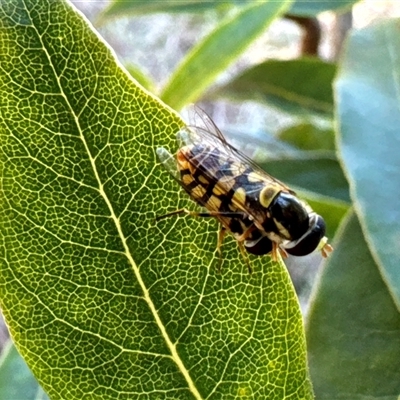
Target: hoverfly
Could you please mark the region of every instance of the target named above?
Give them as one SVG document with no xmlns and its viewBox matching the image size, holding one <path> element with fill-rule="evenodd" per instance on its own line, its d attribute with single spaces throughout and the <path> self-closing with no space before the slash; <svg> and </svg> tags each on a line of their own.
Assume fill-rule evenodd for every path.
<svg viewBox="0 0 400 400">
<path fill-rule="evenodd" d="M 284 257 L 288 255 L 303 256 L 311 253 L 318 248 L 325 258 L 332 249 L 325 236 L 325 223 L 322 217 L 317 214 L 290 189 L 286 185 L 269 175 L 246 156 L 229 144 L 219 129 L 205 112 L 196 107 L 194 117 L 201 120 L 201 125 L 189 125 L 180 130 L 177 135 L 179 148 L 174 157 L 164 148 L 158 148 L 157 153 L 161 162 L 194 201 L 206 209 L 206 212 L 192 212 L 185 209 L 177 210 L 157 218 L 157 220 L 174 215 L 187 214 L 195 216 L 216 218 L 221 226 L 218 238 L 218 250 L 221 257 L 221 248 L 224 236 L 227 231 L 231 233 L 237 241 L 242 254 L 246 257 L 246 252 L 256 255 L 271 254 L 273 259 L 277 260 L 278 252 Z"/>
</svg>

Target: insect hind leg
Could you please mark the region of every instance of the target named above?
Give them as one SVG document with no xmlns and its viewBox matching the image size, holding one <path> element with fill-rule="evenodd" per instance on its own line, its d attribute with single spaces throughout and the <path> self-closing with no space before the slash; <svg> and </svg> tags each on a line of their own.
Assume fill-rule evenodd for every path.
<svg viewBox="0 0 400 400">
<path fill-rule="evenodd" d="M 221 216 L 242 217 L 242 213 L 226 212 L 197 212 L 182 208 L 166 214 L 156 217 L 156 221 L 175 216 L 183 215 L 187 215 L 197 217 L 212 217 Z M 219 229 L 217 244 L 217 251 L 219 258 L 217 270 L 220 272 L 222 268 L 222 249 L 223 241 L 225 237 L 226 233 L 226 228 L 222 225 L 220 231 Z M 252 270 L 249 259 L 247 255 L 246 250 L 242 241 L 237 241 L 241 254 L 247 266 L 249 274 L 252 274 Z M 249 234 L 247 231 L 247 236 Z M 250 232 L 252 231 L 248 230 Z"/>
</svg>

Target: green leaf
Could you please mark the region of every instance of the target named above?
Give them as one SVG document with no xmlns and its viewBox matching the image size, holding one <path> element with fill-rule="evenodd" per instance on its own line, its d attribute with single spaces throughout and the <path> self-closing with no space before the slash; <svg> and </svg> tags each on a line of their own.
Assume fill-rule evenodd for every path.
<svg viewBox="0 0 400 400">
<path fill-rule="evenodd" d="M 29 369 L 24 360 L 19 354 L 11 340 L 9 340 L 2 352 L 0 360 L 0 398 L 14 400 L 22 399 L 27 400 L 44 400 L 49 398 L 47 396 L 43 391 Z"/>
<path fill-rule="evenodd" d="M 351 213 L 346 219 L 334 244 L 334 251 L 323 270 L 314 295 L 314 299 L 309 312 L 307 327 L 307 337 L 310 367 L 314 391 L 318 399 L 378 399 L 397 400 L 400 392 L 400 315 L 376 264 L 372 257 L 355 214 Z"/>
<path fill-rule="evenodd" d="M 350 203 L 348 183 L 337 160 L 328 156 L 318 156 L 314 157 L 310 156 L 306 158 L 279 159 L 262 161 L 260 164 L 263 169 L 273 176 L 286 183 L 290 186 L 298 186 L 310 191 L 318 193 L 322 195 L 338 199 Z"/>
<path fill-rule="evenodd" d="M 291 282 L 282 263 L 272 263 L 269 257 L 250 258 L 255 273 L 249 275 L 233 237 L 224 242 L 222 273 L 217 272 L 217 223 L 191 218 L 170 218 L 155 223 L 155 217 L 183 207 L 190 208 L 193 204 L 157 160 L 155 153 L 158 147 L 177 148 L 175 135 L 182 125 L 181 119 L 170 109 L 136 85 L 119 66 L 112 53 L 79 13 L 63 1 L 15 0 L 1 5 L 0 12 L 0 46 L 3 57 L 0 72 L 0 243 L 0 301 L 11 333 L 18 349 L 51 399 L 172 399 L 271 398 L 311 399 L 312 395 L 306 367 L 305 344 L 301 315 Z"/>
<path fill-rule="evenodd" d="M 302 16 L 315 16 L 320 13 L 326 11 L 338 11 L 336 12 L 344 11 L 351 8 L 351 6 L 358 2 L 360 0 L 319 0 L 315 1 L 303 0 L 296 0 L 289 12 L 291 14 Z"/>
<path fill-rule="evenodd" d="M 118 16 L 126 16 L 127 14 L 140 15 L 152 13 L 185 13 L 202 12 L 210 10 L 228 10 L 236 6 L 242 6 L 251 2 L 251 0 L 212 0 L 208 1 L 202 0 L 163 0 L 162 2 L 158 0 L 132 0 L 128 1 L 124 0 L 115 0 L 102 12 L 102 19 L 112 18 Z M 338 10 L 347 9 L 357 2 L 357 0 L 323 0 L 310 2 L 309 0 L 297 0 L 292 6 L 290 10 L 290 14 L 305 16 L 314 16 L 322 12 L 332 10 Z"/>
<path fill-rule="evenodd" d="M 147 75 L 135 65 L 131 64 L 126 64 L 125 67 L 131 76 L 146 89 L 151 92 L 155 92 L 155 88 L 154 84 L 149 76 Z"/>
<path fill-rule="evenodd" d="M 333 129 L 326 127 L 310 123 L 301 123 L 289 127 L 280 131 L 277 137 L 284 142 L 291 144 L 302 150 L 335 150 L 335 138 Z"/>
<path fill-rule="evenodd" d="M 249 69 L 226 85 L 216 90 L 213 94 L 240 100 L 254 100 L 272 106 L 289 114 L 302 115 L 307 114 L 331 118 L 333 110 L 332 82 L 335 74 L 336 66 L 318 59 L 306 58 L 286 61 L 275 60 L 267 61 Z"/>
<path fill-rule="evenodd" d="M 362 226 L 374 257 L 382 269 L 382 273 L 400 310 L 400 276 L 399 272 L 400 258 L 399 244 L 400 238 L 400 209 L 397 202 L 400 197 L 400 159 L 399 154 L 400 132 L 399 88 L 400 74 L 400 38 L 398 34 L 400 26 L 400 19 L 384 21 L 381 24 L 354 32 L 350 37 L 346 45 L 336 84 L 336 96 L 338 104 L 338 115 L 339 135 L 338 148 L 350 185 L 351 194 Z"/>
<path fill-rule="evenodd" d="M 177 109 L 181 109 L 184 105 L 197 100 L 218 74 L 225 70 L 228 65 L 237 58 L 250 43 L 265 30 L 268 25 L 276 18 L 284 13 L 290 5 L 291 0 L 279 1 L 281 2 L 270 1 L 252 4 L 243 8 L 233 16 L 226 19 L 213 31 L 195 46 L 176 69 L 163 91 L 161 97 L 166 103 Z"/>
<path fill-rule="evenodd" d="M 239 5 L 244 5 L 250 1 L 248 0 L 237 0 L 225 1 L 215 0 L 211 1 L 197 0 L 181 0 L 177 2 L 176 0 L 164 0 L 161 2 L 158 0 L 149 0 L 145 1 L 141 0 L 132 0 L 128 1 L 124 0 L 115 0 L 101 13 L 101 19 L 104 20 L 118 16 L 125 16 L 129 14 L 138 15 L 142 15 L 152 13 L 196 13 L 211 10 L 229 10 L 233 7 Z"/>
</svg>

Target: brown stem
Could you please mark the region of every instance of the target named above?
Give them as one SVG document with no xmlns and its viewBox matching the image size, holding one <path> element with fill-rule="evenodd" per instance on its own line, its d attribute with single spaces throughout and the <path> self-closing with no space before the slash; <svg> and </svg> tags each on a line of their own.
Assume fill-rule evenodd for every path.
<svg viewBox="0 0 400 400">
<path fill-rule="evenodd" d="M 285 14 L 285 18 L 289 19 L 295 22 L 302 28 L 304 32 L 302 40 L 301 51 L 301 55 L 313 55 L 318 56 L 318 49 L 321 38 L 321 30 L 319 22 L 317 18 L 303 17 L 298 16 L 289 14 Z"/>
</svg>

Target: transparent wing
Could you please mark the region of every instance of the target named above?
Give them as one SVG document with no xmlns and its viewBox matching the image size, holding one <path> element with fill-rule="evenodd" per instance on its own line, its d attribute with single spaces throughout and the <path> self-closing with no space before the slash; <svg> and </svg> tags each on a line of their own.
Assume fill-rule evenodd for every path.
<svg viewBox="0 0 400 400">
<path fill-rule="evenodd" d="M 263 178 L 266 183 L 271 182 L 281 186 L 285 190 L 294 194 L 285 184 L 270 175 L 262 169 L 252 160 L 244 154 L 228 143 L 222 133 L 212 120 L 210 116 L 204 111 L 198 107 L 192 106 L 189 110 L 189 119 L 191 124 L 179 131 L 177 135 L 178 141 L 183 145 L 204 145 L 208 147 L 218 149 L 220 154 L 218 155 L 221 166 L 224 161 L 235 161 L 231 164 L 235 171 L 231 171 L 225 170 L 225 176 L 227 177 L 245 173 L 250 170 L 256 173 Z M 228 166 L 228 162 L 224 164 Z"/>
<path fill-rule="evenodd" d="M 249 158 L 228 143 L 221 132 L 206 113 L 198 108 L 192 108 L 191 122 L 195 121 L 199 126 L 193 126 L 189 125 L 181 129 L 177 134 L 179 145 L 179 158 L 185 157 L 186 161 L 192 165 L 192 170 L 196 171 L 197 181 L 200 175 L 206 179 L 205 187 L 209 187 L 212 193 L 203 198 L 204 193 L 183 182 L 180 173 L 180 169 L 177 163 L 177 157 L 172 156 L 168 151 L 163 148 L 157 149 L 157 154 L 166 168 L 191 197 L 194 201 L 213 212 L 237 213 L 241 212 L 255 220 L 264 221 L 265 217 L 265 209 L 260 203 L 260 192 L 267 188 L 272 194 L 282 191 L 294 193 L 281 182 L 268 174 Z"/>
<path fill-rule="evenodd" d="M 218 204 L 214 201 L 210 200 L 206 201 L 202 200 L 201 196 L 196 196 L 196 192 L 194 188 L 189 187 L 182 181 L 178 165 L 175 157 L 167 150 L 163 147 L 161 147 L 156 149 L 156 153 L 160 161 L 172 176 L 185 190 L 188 194 L 202 206 L 213 212 L 218 212 L 219 210 Z"/>
<path fill-rule="evenodd" d="M 217 138 L 224 144 L 228 144 L 224 136 L 212 119 L 205 111 L 195 105 L 191 105 L 188 109 L 189 119 L 189 123 L 188 128 L 192 127 L 195 129 L 199 129 L 212 134 Z"/>
<path fill-rule="evenodd" d="M 206 201 L 200 196 L 196 196 L 196 190 L 185 185 L 181 178 L 179 170 L 176 159 L 169 151 L 162 147 L 156 149 L 156 153 L 159 158 L 161 162 L 167 170 L 172 176 L 189 195 L 193 199 L 200 205 L 207 209 L 210 213 L 215 213 L 213 216 L 220 221 L 220 222 L 226 229 L 230 230 L 230 221 L 234 218 L 242 218 L 246 216 L 241 213 L 234 212 L 228 211 L 228 212 L 220 210 L 220 204 L 214 200 L 210 199 Z"/>
<path fill-rule="evenodd" d="M 180 182 L 180 175 L 175 157 L 167 150 L 163 147 L 161 147 L 156 149 L 156 153 L 160 161 L 172 176 L 179 182 Z"/>
</svg>

